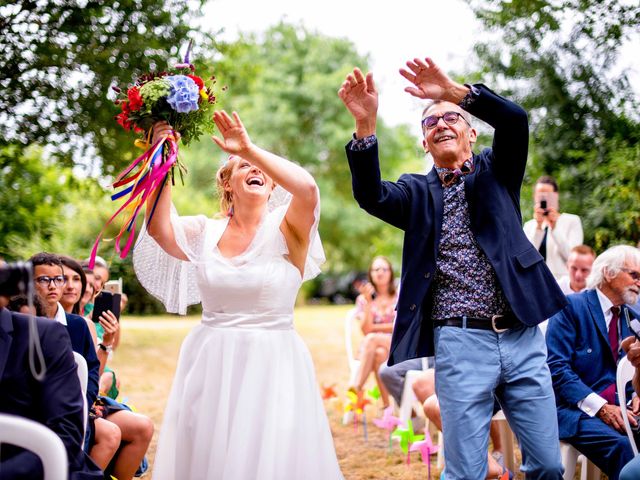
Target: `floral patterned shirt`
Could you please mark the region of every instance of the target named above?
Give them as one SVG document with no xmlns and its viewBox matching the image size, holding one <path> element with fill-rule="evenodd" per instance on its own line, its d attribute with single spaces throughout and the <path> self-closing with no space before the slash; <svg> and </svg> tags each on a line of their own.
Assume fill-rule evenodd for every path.
<svg viewBox="0 0 640 480">
<path fill-rule="evenodd" d="M 509 307 L 493 267 L 477 242 L 471 230 L 468 206 L 465 193 L 463 177 L 458 177 L 451 186 L 443 188 L 443 221 L 436 265 L 436 276 L 434 280 L 432 319 L 443 319 L 458 316 L 490 317 L 497 314 L 504 314 L 510 311 Z M 434 167 L 439 173 L 448 169 Z"/>
</svg>

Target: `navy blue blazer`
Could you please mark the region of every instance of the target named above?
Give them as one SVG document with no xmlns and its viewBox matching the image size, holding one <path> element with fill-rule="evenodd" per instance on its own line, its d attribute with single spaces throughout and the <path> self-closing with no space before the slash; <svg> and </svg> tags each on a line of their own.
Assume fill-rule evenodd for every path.
<svg viewBox="0 0 640 480">
<path fill-rule="evenodd" d="M 614 360 L 610 345 L 604 316 L 595 289 L 567 296 L 569 305 L 549 319 L 546 335 L 548 351 L 548 364 L 551 372 L 556 401 L 560 439 L 574 436 L 577 432 L 578 420 L 583 413 L 576 405 L 591 393 L 599 393 L 616 381 L 617 364 Z M 624 306 L 621 316 L 621 323 L 620 335 L 622 339 L 633 335 L 627 322 L 626 309 L 631 319 L 638 314 Z M 627 398 L 631 398 L 632 388 L 628 386 Z M 626 354 L 621 349 L 619 359 Z"/>
<path fill-rule="evenodd" d="M 67 328 L 73 350 L 83 356 L 87 363 L 89 376 L 86 395 L 89 408 L 93 405 L 97 397 L 99 389 L 99 371 L 100 363 L 97 356 L 91 333 L 85 319 L 78 315 L 65 313 L 67 324 Z"/>
<path fill-rule="evenodd" d="M 83 401 L 68 333 L 63 326 L 49 319 L 36 318 L 38 333 L 47 370 L 44 380 L 40 382 L 33 377 L 29 366 L 28 347 L 29 330 L 27 316 L 0 308 L 0 412 L 24 417 L 38 422 L 48 427 L 60 437 L 67 451 L 69 462 L 69 479 L 103 479 L 102 471 L 82 452 L 83 420 Z M 41 463 L 35 454 L 9 445 L 2 445 L 0 475 L 1 479 L 41 479 L 43 474 Z"/>
<path fill-rule="evenodd" d="M 480 94 L 467 111 L 496 128 L 492 146 L 473 156 L 475 170 L 464 177 L 466 198 L 468 202 L 472 232 L 493 267 L 512 310 L 522 323 L 533 326 L 548 318 L 566 305 L 566 300 L 541 256 L 524 234 L 520 209 L 520 191 L 527 161 L 528 141 L 528 122 L 526 112 L 519 106 L 496 94 L 483 85 L 476 85 Z M 443 188 L 434 168 L 427 174 L 404 174 L 395 182 L 381 181 L 377 143 L 364 151 L 351 151 L 351 141 L 346 148 L 352 176 L 352 186 L 355 199 L 365 211 L 405 231 L 402 263 L 401 286 L 388 364 L 392 365 L 410 358 L 434 355 L 430 291 L 435 274 L 443 215 Z"/>
</svg>

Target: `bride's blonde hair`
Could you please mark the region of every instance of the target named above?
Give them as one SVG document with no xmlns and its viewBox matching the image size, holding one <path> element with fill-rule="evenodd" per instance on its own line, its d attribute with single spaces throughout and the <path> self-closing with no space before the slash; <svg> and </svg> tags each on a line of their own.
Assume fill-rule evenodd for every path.
<svg viewBox="0 0 640 480">
<path fill-rule="evenodd" d="M 220 214 L 231 216 L 233 212 L 233 195 L 231 191 L 225 190 L 225 185 L 229 182 L 235 165 L 240 157 L 234 155 L 230 155 L 226 162 L 219 168 L 216 174 L 217 187 L 220 200 Z"/>
</svg>

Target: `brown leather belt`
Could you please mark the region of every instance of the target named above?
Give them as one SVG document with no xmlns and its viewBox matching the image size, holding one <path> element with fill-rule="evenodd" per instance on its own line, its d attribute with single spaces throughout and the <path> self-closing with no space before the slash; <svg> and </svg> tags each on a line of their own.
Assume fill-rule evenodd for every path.
<svg viewBox="0 0 640 480">
<path fill-rule="evenodd" d="M 465 324 L 466 319 L 466 328 L 487 330 L 491 330 L 497 333 L 501 333 L 519 325 L 520 323 L 518 319 L 511 313 L 506 315 L 495 315 L 491 317 L 483 317 L 461 316 L 438 320 L 434 320 L 434 326 L 438 327 L 443 326 L 449 326 L 462 328 Z"/>
</svg>

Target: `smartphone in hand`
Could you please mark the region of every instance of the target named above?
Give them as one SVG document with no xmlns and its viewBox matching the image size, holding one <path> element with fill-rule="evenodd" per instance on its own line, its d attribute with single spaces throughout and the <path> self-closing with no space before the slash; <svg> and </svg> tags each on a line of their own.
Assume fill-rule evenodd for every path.
<svg viewBox="0 0 640 480">
<path fill-rule="evenodd" d="M 94 307 L 92 315 L 92 320 L 98 324 L 101 314 L 109 309 L 116 317 L 119 321 L 120 314 L 121 294 L 117 293 L 112 293 L 103 289 L 95 298 L 94 303 Z"/>
</svg>

